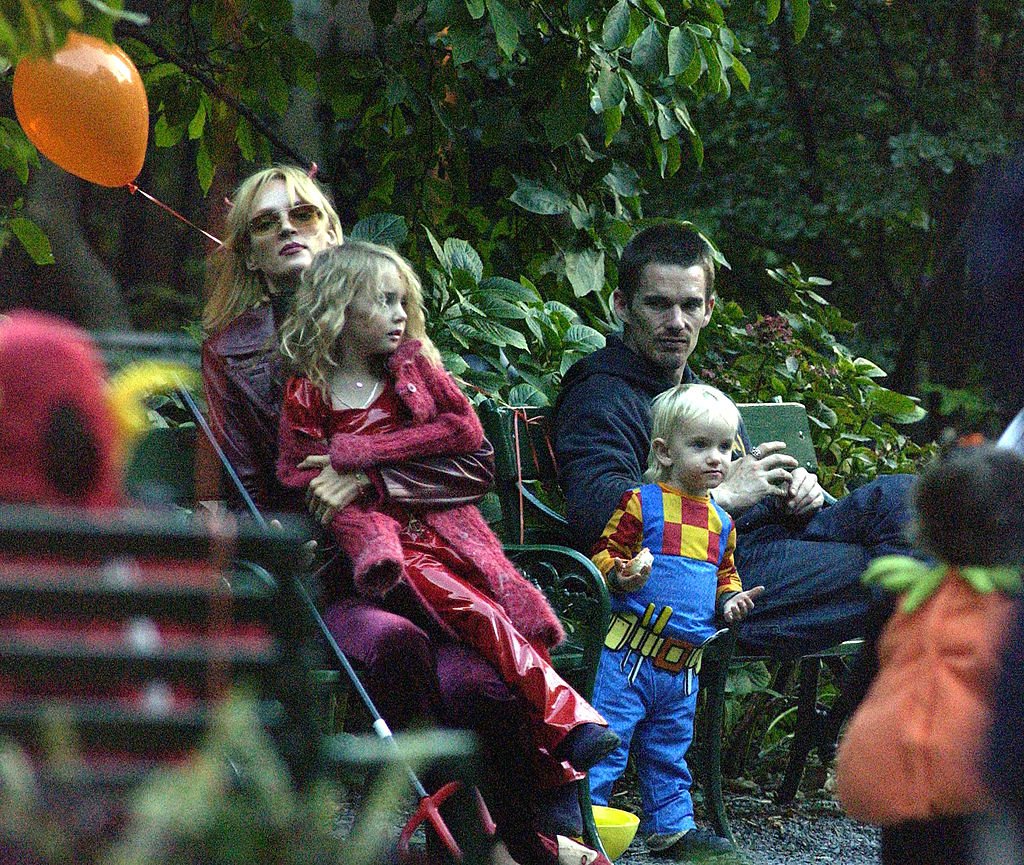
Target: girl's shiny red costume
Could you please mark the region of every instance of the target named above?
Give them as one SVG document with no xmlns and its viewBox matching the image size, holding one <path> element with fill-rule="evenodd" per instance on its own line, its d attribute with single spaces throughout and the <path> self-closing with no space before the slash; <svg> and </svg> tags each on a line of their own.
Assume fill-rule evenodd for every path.
<svg viewBox="0 0 1024 865">
<path fill-rule="evenodd" d="M 462 506 L 411 513 L 400 507 L 362 502 L 344 509 L 333 519 L 332 533 L 353 562 L 355 590 L 369 598 L 384 597 L 401 582 L 413 592 L 424 610 L 449 636 L 477 650 L 530 708 L 535 743 L 549 753 L 569 731 L 583 723 L 605 723 L 598 713 L 551 668 L 548 652 L 565 634 L 542 593 L 518 573 L 475 506 Z M 404 343 L 388 361 L 391 386 L 366 410 L 332 410 L 316 388 L 306 377 L 294 377 L 287 385 L 282 413 L 278 474 L 285 486 L 305 487 L 318 471 L 294 468 L 310 454 L 329 454 L 335 470 L 343 473 L 417 457 L 472 451 L 479 448 L 484 436 L 472 408 L 448 374 L 421 355 L 416 341 Z"/>
</svg>

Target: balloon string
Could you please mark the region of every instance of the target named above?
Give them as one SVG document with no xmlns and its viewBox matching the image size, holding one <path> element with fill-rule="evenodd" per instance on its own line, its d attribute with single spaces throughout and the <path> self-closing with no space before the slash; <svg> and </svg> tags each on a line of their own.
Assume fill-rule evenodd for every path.
<svg viewBox="0 0 1024 865">
<path fill-rule="evenodd" d="M 130 182 L 126 185 L 128 190 L 132 194 L 139 193 L 144 197 L 163 209 L 182 222 L 200 232 L 207 238 L 219 246 L 223 245 L 219 239 L 202 228 L 192 222 L 183 215 L 145 191 L 139 187 L 134 182 Z"/>
</svg>

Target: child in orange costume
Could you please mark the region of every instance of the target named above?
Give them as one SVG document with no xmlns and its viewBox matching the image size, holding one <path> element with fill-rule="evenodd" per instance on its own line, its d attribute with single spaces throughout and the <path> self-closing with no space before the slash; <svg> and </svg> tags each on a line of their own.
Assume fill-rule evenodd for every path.
<svg viewBox="0 0 1024 865">
<path fill-rule="evenodd" d="M 1024 559 L 1024 460 L 1008 450 L 982 445 L 955 448 L 924 470 L 913 491 L 918 546 L 939 560 L 933 567 L 901 556 L 876 559 L 864 577 L 903 594 L 899 607 L 883 629 L 877 643 L 879 670 L 843 737 L 838 758 L 839 795 L 848 813 L 857 819 L 882 826 L 882 863 L 971 863 L 970 819 L 989 804 L 981 776 L 981 759 L 988 730 L 1000 652 L 1011 617 L 1012 595 L 1020 589 L 1019 563 Z"/>
</svg>

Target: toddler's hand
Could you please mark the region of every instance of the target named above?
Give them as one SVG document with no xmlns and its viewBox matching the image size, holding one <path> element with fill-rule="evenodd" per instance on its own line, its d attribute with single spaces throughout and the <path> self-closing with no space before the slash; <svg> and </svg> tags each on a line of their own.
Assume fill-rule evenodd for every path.
<svg viewBox="0 0 1024 865">
<path fill-rule="evenodd" d="M 618 592 L 629 592 L 638 590 L 646 584 L 651 572 L 653 561 L 653 557 L 649 549 L 645 547 L 633 558 L 628 561 L 620 559 L 615 559 L 614 575 L 611 585 L 612 590 Z"/>
<path fill-rule="evenodd" d="M 764 592 L 764 586 L 762 585 L 738 593 L 727 600 L 723 609 L 723 618 L 728 623 L 739 622 L 751 612 L 755 605 L 755 599 L 761 596 Z"/>
</svg>

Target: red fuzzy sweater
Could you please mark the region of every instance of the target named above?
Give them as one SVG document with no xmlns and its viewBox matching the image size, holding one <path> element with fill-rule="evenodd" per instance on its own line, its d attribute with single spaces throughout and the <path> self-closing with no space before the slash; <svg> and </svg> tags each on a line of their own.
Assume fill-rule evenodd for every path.
<svg viewBox="0 0 1024 865">
<path fill-rule="evenodd" d="M 294 468 L 307 456 L 329 454 L 333 468 L 341 474 L 421 457 L 470 453 L 479 448 L 484 436 L 473 408 L 447 372 L 423 357 L 415 340 L 404 343 L 388 360 L 389 376 L 397 396 L 410 415 L 407 427 L 378 434 L 335 434 L 328 443 L 324 433 L 328 408 L 307 378 L 295 377 L 288 383 L 281 418 L 277 475 L 285 486 L 304 488 L 320 471 Z M 468 506 L 419 511 L 415 514 L 460 554 L 477 565 L 472 584 L 501 605 L 517 629 L 534 644 L 550 648 L 565 639 L 561 624 L 542 593 L 516 570 L 476 507 Z M 340 511 L 332 522 L 333 533 L 353 563 L 355 587 L 361 594 L 380 597 L 401 578 L 402 553 L 396 520 L 368 506 L 352 505 Z"/>
</svg>

